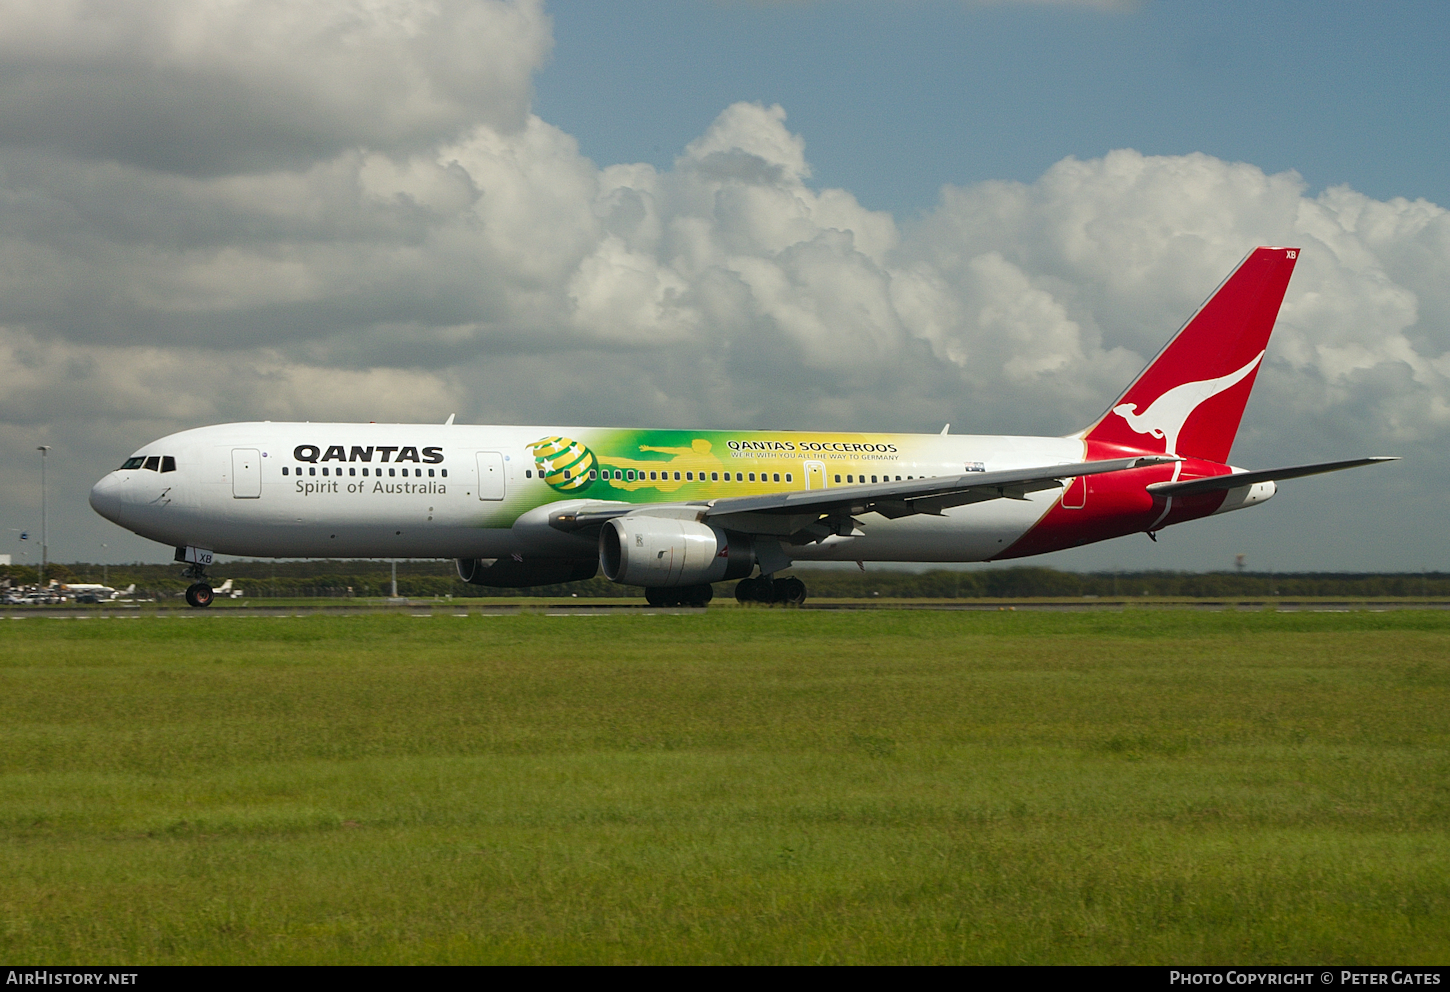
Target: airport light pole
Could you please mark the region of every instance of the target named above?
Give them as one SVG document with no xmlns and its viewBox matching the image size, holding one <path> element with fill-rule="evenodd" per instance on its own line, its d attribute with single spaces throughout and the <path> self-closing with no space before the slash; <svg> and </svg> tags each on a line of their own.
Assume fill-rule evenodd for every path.
<svg viewBox="0 0 1450 992">
<path fill-rule="evenodd" d="M 48 452 L 51 446 L 41 445 L 36 448 L 42 454 L 41 477 L 42 517 L 42 527 L 41 562 L 38 577 L 38 585 L 40 589 L 44 590 L 44 573 L 47 560 L 47 522 L 46 499 L 46 465 Z"/>
<path fill-rule="evenodd" d="M 105 560 L 107 556 L 106 554 L 107 544 L 103 543 L 101 545 L 103 553 L 102 557 L 103 573 L 103 585 L 108 585 L 108 564 Z"/>
</svg>

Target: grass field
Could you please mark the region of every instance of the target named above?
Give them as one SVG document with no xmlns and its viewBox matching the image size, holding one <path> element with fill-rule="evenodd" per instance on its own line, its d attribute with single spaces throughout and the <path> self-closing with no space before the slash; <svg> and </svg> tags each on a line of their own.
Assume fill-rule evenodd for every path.
<svg viewBox="0 0 1450 992">
<path fill-rule="evenodd" d="M 248 617 L 0 621 L 0 958 L 34 963 L 537 962 L 1223 962 L 1443 963 L 1450 955 L 1450 616 L 1443 612 L 1299 613 L 1138 610 L 1076 614 L 883 612 L 844 614 L 735 608 L 698 615 Z"/>
</svg>

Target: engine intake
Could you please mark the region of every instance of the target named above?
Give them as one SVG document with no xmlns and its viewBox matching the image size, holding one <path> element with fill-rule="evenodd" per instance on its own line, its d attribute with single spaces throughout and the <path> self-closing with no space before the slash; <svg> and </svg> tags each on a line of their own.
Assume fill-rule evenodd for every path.
<svg viewBox="0 0 1450 992">
<path fill-rule="evenodd" d="M 626 515 L 609 520 L 602 528 L 600 536 L 600 563 L 606 577 L 621 584 L 657 587 L 698 585 L 748 576 L 756 563 L 753 542 L 749 535 L 730 532 L 691 520 L 643 515 Z"/>
</svg>

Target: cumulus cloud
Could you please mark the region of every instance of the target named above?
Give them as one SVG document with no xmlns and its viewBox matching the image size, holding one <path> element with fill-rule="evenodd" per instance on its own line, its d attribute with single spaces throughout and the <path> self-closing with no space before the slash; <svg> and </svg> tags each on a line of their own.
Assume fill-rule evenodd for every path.
<svg viewBox="0 0 1450 992">
<path fill-rule="evenodd" d="M 231 419 L 436 419 L 456 410 L 464 421 L 934 430 L 949 419 L 959 430 L 1070 433 L 1094 417 L 1252 246 L 1287 243 L 1304 248 L 1243 434 L 1248 455 L 1280 461 L 1417 446 L 1438 451 L 1450 429 L 1450 224 L 1442 207 L 1423 201 L 1376 201 L 1346 187 L 1311 195 L 1300 177 L 1200 155 L 1146 156 L 1131 150 L 1059 162 L 1034 182 L 945 186 L 935 207 L 905 225 L 842 190 L 814 188 L 805 144 L 777 105 L 733 104 L 667 168 L 589 162 L 569 135 L 527 112 L 529 75 L 549 51 L 548 23 L 537 3 L 330 2 L 298 8 L 248 2 L 178 5 L 141 3 L 20 5 L 0 28 L 0 375 L 0 449 L 13 459 L 43 440 L 64 439 L 88 460 L 74 468 L 77 491 L 135 446 L 166 431 Z M 122 120 L 86 137 L 85 93 L 103 102 L 124 91 Z M 19 505 L 24 480 L 0 479 L 0 498 Z"/>
<path fill-rule="evenodd" d="M 480 122 L 505 131 L 522 125 L 527 111 L 531 74 L 549 48 L 549 26 L 537 0 L 429 0 L 312 0 L 303 4 L 274 0 L 7 0 L 0 13 L 0 144 L 42 148 L 196 174 L 215 174 L 279 164 L 293 165 L 358 146 L 395 151 L 416 150 L 455 136 Z"/>
</svg>

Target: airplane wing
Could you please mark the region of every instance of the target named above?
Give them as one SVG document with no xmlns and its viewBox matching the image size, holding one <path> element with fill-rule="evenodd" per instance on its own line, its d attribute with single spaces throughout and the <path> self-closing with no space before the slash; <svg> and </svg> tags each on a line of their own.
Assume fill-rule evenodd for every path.
<svg viewBox="0 0 1450 992">
<path fill-rule="evenodd" d="M 1002 498 L 1025 500 L 1031 492 L 1062 487 L 1065 479 L 1175 462 L 1181 460 L 1171 456 L 1138 457 L 909 480 L 718 499 L 693 503 L 638 505 L 611 503 L 587 504 L 549 515 L 550 525 L 573 532 L 603 525 L 607 520 L 630 513 L 647 514 L 669 508 L 698 507 L 704 520 L 745 532 L 789 536 L 794 540 L 819 540 L 832 534 L 852 533 L 854 515 L 875 512 L 892 519 L 917 514 L 941 515 L 946 508 Z"/>
<path fill-rule="evenodd" d="M 787 514 L 855 514 L 875 512 L 892 519 L 922 513 L 937 515 L 945 508 L 1000 498 L 1025 500 L 1028 493 L 1063 486 L 1063 479 L 1126 470 L 1180 460 L 1169 456 L 1149 456 L 990 472 L 976 472 L 950 476 L 764 495 L 716 499 L 707 509 L 706 518 L 744 513 Z"/>
<path fill-rule="evenodd" d="M 1398 456 L 1378 456 L 1335 462 L 1231 474 L 1187 481 L 1151 483 L 1146 490 L 1156 496 L 1184 496 L 1239 488 L 1262 482 L 1289 479 L 1397 460 Z"/>
</svg>

